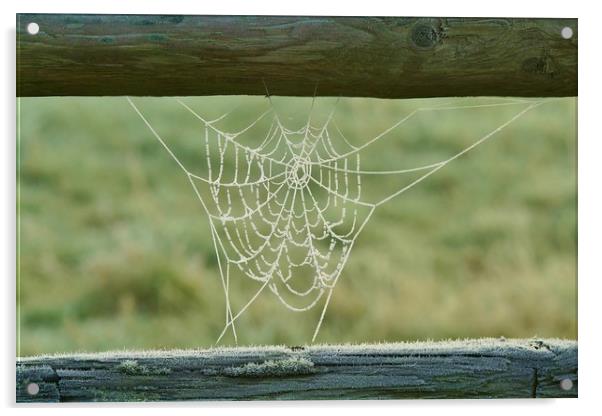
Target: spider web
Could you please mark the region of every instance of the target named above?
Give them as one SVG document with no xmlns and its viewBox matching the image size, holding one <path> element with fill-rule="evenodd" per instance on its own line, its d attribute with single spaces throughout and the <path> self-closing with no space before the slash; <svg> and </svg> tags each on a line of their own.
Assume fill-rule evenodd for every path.
<svg viewBox="0 0 602 416">
<path fill-rule="evenodd" d="M 238 132 L 224 132 L 215 126 L 227 113 L 214 120 L 205 119 L 179 98 L 175 100 L 199 121 L 206 176 L 195 174 L 185 166 L 129 97 L 128 101 L 155 137 L 184 172 L 208 218 L 226 304 L 224 328 L 218 338 L 218 343 L 230 328 L 237 342 L 236 321 L 267 288 L 287 309 L 300 312 L 309 310 L 325 299 L 312 339 L 317 337 L 334 289 L 358 237 L 377 208 L 410 189 L 451 162 L 478 146 L 543 102 L 508 99 L 501 103 L 473 105 L 422 107 L 410 112 L 386 130 L 359 145 L 352 144 L 345 136 L 335 121 L 336 103 L 324 123 L 312 122 L 313 98 L 306 124 L 297 130 L 286 128 L 268 96 L 271 107 Z M 384 138 L 392 136 L 393 131 L 420 113 L 427 112 L 518 105 L 519 111 L 454 155 L 434 163 L 398 170 L 362 170 L 361 153 Z M 364 179 L 381 175 L 404 175 L 417 174 L 405 185 L 376 200 L 371 200 L 363 191 Z M 242 307 L 235 311 L 230 300 L 231 277 L 234 270 L 259 284 L 259 288 Z M 243 139 L 261 120 L 269 122 L 269 127 L 260 138 L 259 145 L 251 146 Z M 293 282 L 298 275 L 311 276 L 305 289 L 298 288 Z"/>
</svg>

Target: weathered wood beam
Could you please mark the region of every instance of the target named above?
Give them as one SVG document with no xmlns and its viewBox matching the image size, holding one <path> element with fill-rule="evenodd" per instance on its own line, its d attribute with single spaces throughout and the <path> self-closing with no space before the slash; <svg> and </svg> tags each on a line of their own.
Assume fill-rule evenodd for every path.
<svg viewBox="0 0 602 416">
<path fill-rule="evenodd" d="M 22 358 L 17 361 L 17 401 L 21 402 L 206 400 L 335 399 L 468 398 L 577 397 L 577 345 L 576 341 L 482 339 L 459 341 L 389 344 L 332 346 L 227 348 L 200 350 L 137 352 L 117 352 L 75 355 L 62 355 Z"/>
<path fill-rule="evenodd" d="M 272 95 L 312 96 L 317 86 L 317 94 L 323 96 L 355 96 L 395 98 L 459 96 L 577 96 L 577 19 L 456 18 L 335 17 L 227 16 L 20 14 L 17 18 L 17 96 L 107 96 L 132 95 L 145 96 L 256 95 L 265 94 L 264 81 Z M 29 34 L 25 28 L 31 22 L 38 23 L 40 30 L 36 35 Z M 574 33 L 570 40 L 560 36 L 563 27 L 570 27 Z"/>
</svg>

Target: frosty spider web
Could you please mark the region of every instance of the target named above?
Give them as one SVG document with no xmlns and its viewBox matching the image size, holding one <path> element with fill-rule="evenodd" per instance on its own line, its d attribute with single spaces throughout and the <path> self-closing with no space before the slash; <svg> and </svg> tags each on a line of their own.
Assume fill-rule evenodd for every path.
<svg viewBox="0 0 602 416">
<path fill-rule="evenodd" d="M 129 97 L 128 101 L 155 137 L 186 175 L 193 190 L 208 218 L 226 303 L 224 328 L 218 338 L 218 343 L 230 328 L 237 342 L 236 321 L 267 287 L 287 309 L 300 312 L 312 309 L 325 297 L 324 304 L 311 341 L 316 339 L 335 287 L 358 237 L 377 208 L 410 189 L 448 164 L 484 142 L 545 101 L 507 100 L 501 103 L 457 106 L 445 105 L 419 108 L 409 113 L 384 131 L 359 145 L 352 144 L 345 136 L 334 119 L 336 103 L 323 124 L 312 122 L 314 98 L 305 125 L 295 130 L 286 127 L 276 111 L 268 94 L 270 108 L 241 130 L 234 132 L 221 131 L 215 125 L 229 114 L 213 120 L 206 120 L 182 100 L 176 99 L 181 106 L 198 120 L 201 137 L 207 176 L 197 175 L 186 167 Z M 449 158 L 425 165 L 396 170 L 362 170 L 361 153 L 375 143 L 391 136 L 394 130 L 422 112 L 518 105 L 519 110 L 501 124 Z M 402 175 L 417 174 L 410 182 L 374 202 L 366 197 L 363 187 L 367 177 L 382 175 Z M 241 308 L 235 311 L 230 300 L 231 276 L 234 270 L 257 283 L 260 287 Z M 242 138 L 262 120 L 269 121 L 269 127 L 260 138 L 257 146 L 249 146 Z M 303 291 L 291 283 L 298 275 L 310 275 L 310 283 Z"/>
</svg>

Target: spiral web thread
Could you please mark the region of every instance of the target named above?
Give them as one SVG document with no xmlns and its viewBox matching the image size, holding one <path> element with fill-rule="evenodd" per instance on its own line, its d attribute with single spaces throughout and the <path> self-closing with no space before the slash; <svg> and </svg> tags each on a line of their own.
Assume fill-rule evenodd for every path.
<svg viewBox="0 0 602 416">
<path fill-rule="evenodd" d="M 235 322 L 267 287 L 288 309 L 301 312 L 314 308 L 322 298 L 326 298 L 312 338 L 312 343 L 318 334 L 334 289 L 357 238 L 377 207 L 400 195 L 445 166 L 490 138 L 544 101 L 507 100 L 502 103 L 477 105 L 424 107 L 414 110 L 380 134 L 358 146 L 354 146 L 347 140 L 334 120 L 336 104 L 323 125 L 312 125 L 311 109 L 305 125 L 298 130 L 290 130 L 284 126 L 270 101 L 270 108 L 241 131 L 234 133 L 221 131 L 213 125 L 229 114 L 210 121 L 203 118 L 181 100 L 176 100 L 200 122 L 208 177 L 198 176 L 188 170 L 159 135 L 129 96 L 128 101 L 159 142 L 184 172 L 208 217 L 226 302 L 225 325 L 216 342 L 218 343 L 230 327 L 236 342 L 237 338 Z M 450 158 L 434 163 L 408 169 L 381 171 L 362 171 L 360 153 L 370 145 L 390 135 L 393 130 L 421 112 L 504 106 L 519 106 L 519 112 Z M 369 202 L 362 198 L 362 178 L 368 175 L 401 175 L 419 171 L 419 176 L 406 185 L 376 202 Z M 236 269 L 248 278 L 258 282 L 259 287 L 245 305 L 235 312 L 230 301 L 230 274 Z M 244 145 L 242 135 L 266 117 L 271 118 L 271 124 L 260 145 L 255 147 Z M 305 290 L 296 289 L 291 283 L 297 273 L 313 274 L 312 284 Z M 227 153 L 234 159 L 233 172 L 227 172 L 224 161 Z"/>
</svg>

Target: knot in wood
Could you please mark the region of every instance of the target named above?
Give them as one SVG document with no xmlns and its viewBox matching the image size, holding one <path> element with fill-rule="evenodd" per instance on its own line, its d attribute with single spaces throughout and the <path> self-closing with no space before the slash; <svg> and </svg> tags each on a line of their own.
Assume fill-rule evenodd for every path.
<svg viewBox="0 0 602 416">
<path fill-rule="evenodd" d="M 413 44 L 417 47 L 421 49 L 428 49 L 434 47 L 438 43 L 439 39 L 439 35 L 436 29 L 432 26 L 423 24 L 419 24 L 413 28 L 411 35 L 411 39 Z"/>
</svg>

